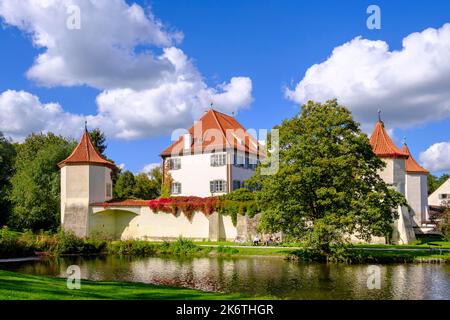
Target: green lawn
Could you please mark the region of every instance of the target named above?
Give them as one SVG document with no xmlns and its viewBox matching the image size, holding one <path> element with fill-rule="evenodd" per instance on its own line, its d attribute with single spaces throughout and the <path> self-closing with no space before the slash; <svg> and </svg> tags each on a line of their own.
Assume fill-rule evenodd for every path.
<svg viewBox="0 0 450 320">
<path fill-rule="evenodd" d="M 109 300 L 114 299 L 134 300 L 151 299 L 178 300 L 193 300 L 238 299 L 255 298 L 236 294 L 226 294 L 205 292 L 197 290 L 137 283 L 123 282 L 101 282 L 81 280 L 81 290 L 68 290 L 66 283 L 66 279 L 29 275 L 0 270 L 0 300 L 96 300 L 105 299 Z"/>
</svg>

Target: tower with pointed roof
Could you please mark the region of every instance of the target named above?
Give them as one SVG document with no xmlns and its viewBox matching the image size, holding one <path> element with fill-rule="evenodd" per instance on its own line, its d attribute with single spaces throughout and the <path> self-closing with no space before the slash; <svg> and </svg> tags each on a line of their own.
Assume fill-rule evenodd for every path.
<svg viewBox="0 0 450 320">
<path fill-rule="evenodd" d="M 388 184 L 392 186 L 396 190 L 406 196 L 406 161 L 409 157 L 409 154 L 398 148 L 392 141 L 387 133 L 379 112 L 379 118 L 376 124 L 370 140 L 373 151 L 380 159 L 384 161 L 386 165 L 384 169 L 379 172 L 380 177 Z M 408 208 L 400 207 L 397 210 L 399 216 L 398 220 L 394 222 L 392 240 L 394 243 L 407 244 L 415 240 L 415 235 L 413 227 L 413 219 L 409 212 Z"/>
<path fill-rule="evenodd" d="M 88 130 L 86 128 L 79 143 L 68 158 L 58 164 L 61 171 L 61 224 L 64 230 L 69 231 L 80 237 L 87 237 L 89 234 L 89 223 L 90 205 L 94 203 L 107 201 L 112 199 L 112 185 L 111 172 L 115 165 L 111 162 L 105 159 L 95 148 L 90 138 Z"/>
</svg>

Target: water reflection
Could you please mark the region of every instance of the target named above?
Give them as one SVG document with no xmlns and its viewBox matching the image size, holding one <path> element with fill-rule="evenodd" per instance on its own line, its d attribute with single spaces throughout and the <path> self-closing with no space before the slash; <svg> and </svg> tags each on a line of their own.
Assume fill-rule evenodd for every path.
<svg viewBox="0 0 450 320">
<path fill-rule="evenodd" d="M 138 258 L 106 256 L 85 258 L 77 257 L 69 257 L 60 259 L 6 263 L 0 264 L 0 268 L 33 274 L 67 277 L 66 270 L 69 265 L 75 264 L 81 267 L 82 278 L 96 280 L 118 280 L 179 286 L 218 292 L 240 292 L 257 296 L 270 296 L 287 299 L 450 299 L 450 265 L 416 264 L 380 265 L 381 277 L 381 289 L 370 290 L 367 286 L 367 265 L 326 264 L 289 262 L 279 258 L 264 258 L 260 257 L 248 258 L 164 258 L 158 257 Z"/>
</svg>

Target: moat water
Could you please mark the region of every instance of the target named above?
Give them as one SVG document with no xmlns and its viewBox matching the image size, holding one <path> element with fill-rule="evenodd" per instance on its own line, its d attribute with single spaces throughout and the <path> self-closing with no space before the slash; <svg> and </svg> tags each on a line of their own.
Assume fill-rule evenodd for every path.
<svg viewBox="0 0 450 320">
<path fill-rule="evenodd" d="M 100 257 L 69 257 L 41 260 L 0 262 L 0 269 L 15 271 L 29 274 L 62 277 L 67 277 L 66 269 L 71 265 L 79 265 L 82 279 L 138 282 L 192 288 L 209 291 L 233 293 L 237 292 L 255 296 L 268 296 L 285 299 L 450 299 L 450 264 L 404 264 L 378 265 L 374 268 L 367 265 L 327 264 L 315 263 L 303 263 L 288 261 L 281 258 L 263 257 L 246 257 L 232 258 L 212 257 L 192 258 L 132 257 L 104 256 Z M 378 269 L 380 273 L 379 282 L 373 277 Z"/>
</svg>

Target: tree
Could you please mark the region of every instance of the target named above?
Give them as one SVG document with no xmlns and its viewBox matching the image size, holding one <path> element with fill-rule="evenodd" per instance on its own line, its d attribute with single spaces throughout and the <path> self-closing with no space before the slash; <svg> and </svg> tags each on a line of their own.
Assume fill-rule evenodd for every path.
<svg viewBox="0 0 450 320">
<path fill-rule="evenodd" d="M 166 171 L 165 175 L 164 176 L 163 183 L 161 184 L 161 188 L 160 197 L 165 198 L 170 197 L 171 195 L 171 187 L 174 180 L 173 179 L 170 173 Z"/>
<path fill-rule="evenodd" d="M 158 198 L 159 194 L 156 183 L 154 183 L 154 181 L 150 179 L 148 175 L 144 173 L 141 173 L 135 177 L 135 185 L 133 193 L 134 197 L 145 200 L 153 199 Z"/>
<path fill-rule="evenodd" d="M 5 138 L 0 131 L 0 227 L 6 223 L 11 209 L 11 204 L 9 200 L 9 194 L 11 189 L 11 185 L 10 180 L 14 172 L 14 160 L 16 153 L 14 146 L 9 140 Z"/>
<path fill-rule="evenodd" d="M 60 219 L 60 171 L 57 164 L 69 156 L 76 144 L 74 141 L 69 141 L 60 136 L 49 133 L 47 134 L 33 134 L 27 137 L 23 144 L 17 145 L 17 155 L 15 161 L 15 172 L 11 180 L 12 188 L 10 197 L 13 207 L 9 222 L 14 227 L 19 229 L 46 230 L 56 230 L 59 225 Z"/>
<path fill-rule="evenodd" d="M 124 173 L 120 175 L 115 185 L 114 186 L 114 197 L 118 199 L 133 199 L 135 198 L 134 194 L 136 183 L 135 177 L 134 177 L 133 173 L 129 171 L 125 171 Z"/>
<path fill-rule="evenodd" d="M 328 256 L 333 253 L 330 245 L 346 245 L 350 233 L 368 241 L 373 236 L 385 236 L 392 231 L 392 224 L 397 217 L 394 209 L 401 205 L 405 205 L 406 201 L 402 195 L 386 185 L 376 172 L 383 168 L 384 164 L 373 152 L 366 134 L 362 133 L 358 123 L 354 121 L 348 109 L 339 105 L 335 99 L 322 104 L 310 102 L 303 106 L 301 113 L 288 120 L 284 120 L 281 125 L 274 128 L 279 130 L 279 169 L 275 174 L 265 176 L 261 174 L 261 166 L 268 166 L 264 163 L 258 167 L 254 177 L 249 181 L 250 185 L 258 187 L 257 198 L 263 211 L 261 228 L 269 232 L 283 231 L 286 235 L 306 242 L 309 247 L 321 256 Z"/>
<path fill-rule="evenodd" d="M 113 160 L 108 158 L 105 154 L 107 147 L 106 141 L 107 137 L 106 136 L 99 128 L 95 128 L 95 129 L 89 132 L 90 138 L 94 146 L 97 150 L 105 159 L 114 163 L 114 161 Z M 121 173 L 121 169 L 116 166 L 112 169 L 111 176 L 114 185 L 117 181 Z"/>
<path fill-rule="evenodd" d="M 154 167 L 148 174 L 152 183 L 152 188 L 156 190 L 157 197 L 161 194 L 162 180 L 162 170 L 161 166 L 156 166 L 158 167 Z"/>
<path fill-rule="evenodd" d="M 93 144 L 99 153 L 103 155 L 107 148 L 106 140 L 106 136 L 99 128 L 95 128 L 95 129 L 89 132 L 90 138 Z"/>
<path fill-rule="evenodd" d="M 439 178 L 435 176 L 430 173 L 428 176 L 428 193 L 429 195 L 439 188 L 440 186 L 450 178 L 450 175 L 448 174 L 444 174 L 439 177 Z"/>
</svg>

